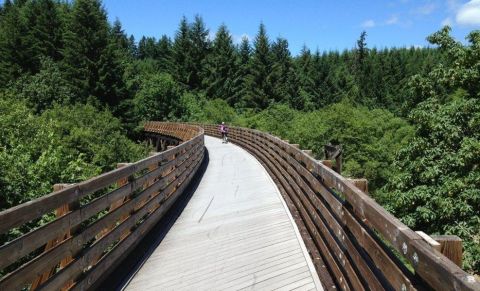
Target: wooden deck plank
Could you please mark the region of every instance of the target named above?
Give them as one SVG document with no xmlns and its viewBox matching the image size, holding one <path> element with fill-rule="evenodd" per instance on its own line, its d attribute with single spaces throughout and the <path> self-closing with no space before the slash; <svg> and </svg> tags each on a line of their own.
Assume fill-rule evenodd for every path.
<svg viewBox="0 0 480 291">
<path fill-rule="evenodd" d="M 298 288 L 322 290 L 318 277 L 296 228 L 275 185 L 258 161 L 247 152 L 232 144 L 222 144 L 220 140 L 205 136 L 205 143 L 209 153 L 209 164 L 200 184 L 182 213 L 163 240 L 129 282 L 125 289 L 130 290 L 198 290 L 253 289 Z"/>
</svg>

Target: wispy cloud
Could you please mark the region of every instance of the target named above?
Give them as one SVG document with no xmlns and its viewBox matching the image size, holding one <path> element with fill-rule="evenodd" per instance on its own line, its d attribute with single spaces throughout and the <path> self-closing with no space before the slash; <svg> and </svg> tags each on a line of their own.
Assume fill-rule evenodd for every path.
<svg viewBox="0 0 480 291">
<path fill-rule="evenodd" d="M 468 26 L 479 26 L 480 24 L 480 0 L 470 0 L 470 1 L 461 6 L 457 11 L 455 19 L 458 24 Z"/>
<path fill-rule="evenodd" d="M 437 6 L 436 4 L 432 3 L 428 3 L 426 4 L 418 7 L 413 10 L 413 13 L 416 14 L 425 15 L 429 15 L 433 13 L 436 10 Z"/>
<path fill-rule="evenodd" d="M 245 38 L 250 41 L 252 40 L 252 38 L 249 34 L 245 33 L 238 35 L 232 35 L 232 39 L 235 44 L 240 44 L 242 42 L 243 38 Z"/>
<path fill-rule="evenodd" d="M 388 19 L 385 22 L 386 25 L 393 25 L 398 23 L 399 21 L 399 20 L 398 16 L 394 15 L 392 16 Z"/>
<path fill-rule="evenodd" d="M 445 18 L 443 21 L 442 19 L 441 25 L 444 26 L 449 25 L 447 26 L 452 26 L 453 24 L 453 22 L 451 18 L 449 17 Z"/>
<path fill-rule="evenodd" d="M 374 20 L 370 19 L 369 19 L 365 21 L 361 24 L 361 27 L 366 28 L 372 28 L 376 26 L 376 24 Z"/>
</svg>

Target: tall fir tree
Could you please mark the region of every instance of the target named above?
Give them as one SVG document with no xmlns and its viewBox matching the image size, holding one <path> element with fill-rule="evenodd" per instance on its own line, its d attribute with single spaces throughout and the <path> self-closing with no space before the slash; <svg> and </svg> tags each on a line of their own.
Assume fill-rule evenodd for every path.
<svg viewBox="0 0 480 291">
<path fill-rule="evenodd" d="M 192 68 L 191 61 L 190 53 L 192 46 L 190 36 L 190 28 L 186 17 L 183 17 L 176 32 L 173 45 L 174 76 L 176 81 L 179 82 L 185 86 L 188 86 L 191 73 L 190 69 Z"/>
<path fill-rule="evenodd" d="M 157 45 L 157 59 L 159 62 L 159 67 L 162 72 L 166 72 L 171 74 L 174 72 L 173 63 L 173 45 L 171 40 L 168 36 L 164 35 L 158 40 Z"/>
<path fill-rule="evenodd" d="M 265 25 L 261 23 L 257 34 L 254 41 L 254 47 L 252 57 L 250 63 L 249 76 L 247 76 L 250 87 L 250 91 L 244 96 L 246 105 L 249 107 L 257 109 L 265 109 L 270 104 L 271 88 L 271 84 L 269 84 L 268 80 L 271 73 L 272 66 L 272 62 L 270 42 L 266 30 Z"/>
<path fill-rule="evenodd" d="M 271 98 L 276 102 L 291 103 L 296 109 L 303 109 L 304 105 L 302 101 L 297 99 L 298 93 L 296 83 L 296 73 L 294 69 L 290 52 L 288 46 L 288 41 L 283 38 L 278 38 L 272 45 L 272 72 L 269 77 L 269 82 L 272 87 L 272 94 Z"/>
<path fill-rule="evenodd" d="M 27 38 L 28 32 L 28 28 L 25 23 L 25 21 L 21 14 L 21 6 L 6 0 L 3 7 L 3 15 L 0 21 L 0 87 L 6 87 L 9 82 L 14 80 L 26 71 L 28 71 L 33 67 L 32 48 Z"/>
<path fill-rule="evenodd" d="M 206 62 L 207 57 L 211 48 L 211 43 L 209 39 L 209 30 L 207 29 L 203 20 L 199 15 L 196 15 L 194 21 L 191 25 L 190 32 L 190 37 L 191 47 L 190 54 L 191 64 L 191 72 L 188 83 L 189 87 L 194 90 L 204 88 L 202 83 L 204 70 L 203 68 Z"/>
<path fill-rule="evenodd" d="M 205 77 L 203 81 L 206 91 L 207 97 L 214 99 L 215 98 L 226 100 L 232 107 L 237 100 L 234 99 L 238 84 L 236 82 L 237 69 L 238 63 L 236 60 L 237 55 L 236 54 L 232 38 L 226 26 L 222 24 L 217 31 L 215 39 L 213 43 L 212 51 L 205 66 Z"/>
<path fill-rule="evenodd" d="M 237 66 L 238 68 L 237 73 L 235 76 L 235 83 L 238 84 L 237 88 L 233 94 L 234 106 L 240 109 L 246 108 L 247 107 L 245 95 L 246 97 L 251 90 L 250 65 L 251 53 L 251 49 L 250 42 L 247 36 L 243 36 L 240 44 L 237 48 Z"/>
<path fill-rule="evenodd" d="M 68 22 L 67 29 L 64 37 L 65 41 L 64 58 L 64 67 L 68 76 L 72 81 L 74 86 L 78 88 L 80 102 L 85 102 L 91 98 L 91 100 L 98 100 L 102 103 L 113 105 L 117 104 L 124 97 L 125 87 L 122 80 L 123 70 L 119 56 L 121 56 L 118 52 L 119 47 L 115 41 L 111 36 L 106 14 L 99 0 L 75 0 Z"/>
<path fill-rule="evenodd" d="M 61 51 L 63 44 L 63 23 L 56 4 L 53 0 L 38 0 L 27 2 L 23 9 L 24 15 L 28 29 L 28 34 L 26 35 L 29 44 L 32 48 L 32 53 L 33 63 L 32 72 L 35 73 L 39 71 L 40 65 L 40 58 L 45 57 L 49 57 L 54 61 L 58 61 L 62 59 Z"/>
</svg>

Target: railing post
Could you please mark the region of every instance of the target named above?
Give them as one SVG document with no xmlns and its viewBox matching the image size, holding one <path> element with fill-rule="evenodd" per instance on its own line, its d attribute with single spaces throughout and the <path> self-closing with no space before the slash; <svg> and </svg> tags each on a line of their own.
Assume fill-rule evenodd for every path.
<svg viewBox="0 0 480 291">
<path fill-rule="evenodd" d="M 440 244 L 440 252 L 446 257 L 456 264 L 457 266 L 461 267 L 462 265 L 463 250 L 463 246 L 461 238 L 457 236 L 453 235 L 432 235 L 431 237 Z"/>
<path fill-rule="evenodd" d="M 351 182 L 358 188 L 364 192 L 364 193 L 368 194 L 368 180 L 364 178 L 358 178 L 356 179 L 347 179 Z"/>
<path fill-rule="evenodd" d="M 337 173 L 341 174 L 343 165 L 343 150 L 341 145 L 335 145 L 329 144 L 324 146 L 325 159 L 328 160 L 335 160 L 335 165 L 333 168 Z"/>
</svg>

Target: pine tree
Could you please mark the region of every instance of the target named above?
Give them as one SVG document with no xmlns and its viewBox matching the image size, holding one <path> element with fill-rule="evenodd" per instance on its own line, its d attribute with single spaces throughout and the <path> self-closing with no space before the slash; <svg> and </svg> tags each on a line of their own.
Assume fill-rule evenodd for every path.
<svg viewBox="0 0 480 291">
<path fill-rule="evenodd" d="M 236 101 L 234 98 L 236 89 L 235 79 L 237 74 L 237 65 L 235 49 L 230 33 L 225 25 L 221 25 L 218 30 L 213 44 L 212 51 L 207 61 L 205 68 L 205 77 L 203 81 L 206 89 L 207 98 L 217 99 L 215 98 L 226 100 L 232 107 Z"/>
<path fill-rule="evenodd" d="M 148 58 L 153 59 L 157 59 L 158 55 L 157 48 L 156 39 L 153 37 L 147 37 L 143 36 L 140 40 L 139 42 L 138 49 L 138 55 L 140 59 L 146 59 Z"/>
<path fill-rule="evenodd" d="M 33 66 L 32 49 L 27 39 L 28 29 L 22 16 L 20 7 L 16 4 L 12 4 L 9 0 L 4 3 L 3 15 L 0 21 L 0 87 L 6 87 L 7 83 L 19 77 L 23 72 L 31 70 Z"/>
<path fill-rule="evenodd" d="M 159 66 L 160 70 L 164 72 L 172 73 L 174 72 L 173 63 L 173 47 L 172 42 L 168 36 L 164 35 L 159 39 L 159 40 L 156 46 L 157 46 L 157 59 L 159 62 Z"/>
<path fill-rule="evenodd" d="M 250 44 L 248 37 L 243 36 L 240 44 L 237 49 L 237 60 L 238 64 L 237 65 L 238 69 L 235 78 L 235 84 L 238 84 L 237 88 L 233 94 L 232 101 L 236 107 L 242 109 L 247 107 L 246 100 L 245 96 L 247 96 L 251 90 L 251 86 L 250 69 L 251 49 Z"/>
<path fill-rule="evenodd" d="M 110 30 L 105 11 L 103 9 L 99 0 L 77 0 L 74 4 L 68 23 L 65 35 L 64 66 L 69 78 L 78 89 L 79 95 L 79 101 L 84 102 L 91 96 L 97 97 L 100 102 L 115 105 L 125 96 L 125 86 L 122 81 L 123 71 L 121 50 L 115 37 L 111 35 Z"/>
<path fill-rule="evenodd" d="M 186 86 L 188 86 L 190 78 L 191 72 L 190 70 L 192 66 L 191 63 L 190 52 L 192 48 L 190 37 L 190 28 L 188 24 L 187 20 L 184 16 L 180 23 L 174 39 L 173 47 L 174 73 L 174 77 L 176 81 L 181 83 Z"/>
<path fill-rule="evenodd" d="M 39 71 L 40 63 L 40 59 L 43 57 L 49 57 L 54 61 L 58 61 L 62 59 L 61 51 L 63 44 L 63 24 L 57 8 L 57 4 L 52 0 L 39 0 L 27 2 L 23 9 L 23 14 L 28 28 L 28 32 L 26 36 L 28 44 L 31 48 L 32 58 L 33 64 L 30 72 L 35 73 Z"/>
<path fill-rule="evenodd" d="M 209 34 L 209 31 L 206 27 L 201 17 L 197 15 L 194 21 L 191 25 L 190 31 L 191 51 L 190 49 L 191 69 L 191 73 L 188 82 L 189 87 L 194 90 L 203 88 L 202 83 L 203 75 L 204 71 L 203 67 L 205 63 L 210 50 L 211 44 L 208 38 Z"/>
<path fill-rule="evenodd" d="M 254 41 L 254 49 L 250 64 L 250 74 L 247 81 L 251 86 L 249 92 L 244 96 L 246 105 L 249 107 L 257 109 L 264 109 L 270 104 L 271 86 L 268 81 L 269 76 L 271 73 L 272 61 L 271 57 L 270 44 L 264 24 L 260 23 L 259 30 Z"/>
<path fill-rule="evenodd" d="M 272 72 L 268 79 L 272 87 L 272 97 L 275 102 L 289 103 L 298 109 L 303 109 L 304 104 L 299 104 L 298 100 L 294 100 L 297 98 L 298 94 L 296 86 L 296 76 L 290 52 L 288 48 L 288 41 L 283 38 L 278 38 L 272 45 Z"/>
<path fill-rule="evenodd" d="M 118 18 L 116 19 L 111 30 L 112 30 L 111 35 L 113 39 L 113 40 L 119 48 L 128 53 L 130 48 L 130 41 L 123 29 L 121 23 Z"/>
</svg>

